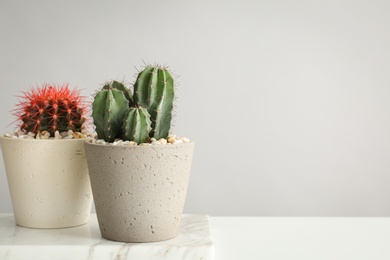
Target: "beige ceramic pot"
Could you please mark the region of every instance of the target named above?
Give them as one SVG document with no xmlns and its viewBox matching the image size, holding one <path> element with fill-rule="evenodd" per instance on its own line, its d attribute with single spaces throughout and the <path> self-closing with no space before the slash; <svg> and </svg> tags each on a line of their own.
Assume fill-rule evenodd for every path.
<svg viewBox="0 0 390 260">
<path fill-rule="evenodd" d="M 185 201 L 194 147 L 194 143 L 152 146 L 119 146 L 85 143 L 88 165 L 98 222 L 102 236 L 111 240 L 126 242 L 152 242 L 170 239 L 177 235 Z"/>
<path fill-rule="evenodd" d="M 19 139 L 0 137 L 0 141 L 4 160 L 16 224 L 21 226 L 35 228 L 60 228 L 76 226 L 84 224 L 88 221 L 93 200 L 84 148 L 85 139 L 55 140 Z"/>
</svg>

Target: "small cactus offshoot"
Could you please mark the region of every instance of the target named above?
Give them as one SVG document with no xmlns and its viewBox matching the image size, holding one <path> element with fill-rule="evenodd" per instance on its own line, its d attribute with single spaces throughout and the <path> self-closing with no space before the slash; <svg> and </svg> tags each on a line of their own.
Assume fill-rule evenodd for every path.
<svg viewBox="0 0 390 260">
<path fill-rule="evenodd" d="M 124 118 L 123 127 L 123 139 L 133 141 L 139 144 L 148 141 L 149 137 L 149 132 L 152 130 L 151 125 L 150 115 L 146 109 L 141 107 L 135 108 L 137 107 L 131 107 L 126 114 Z"/>
<path fill-rule="evenodd" d="M 46 131 L 50 133 L 50 136 L 54 136 L 55 132 L 57 131 L 61 132 L 70 130 L 80 132 L 86 120 L 85 116 L 87 108 L 85 97 L 80 95 L 80 91 L 76 89 L 70 91 L 68 84 L 61 85 L 47 84 L 42 85 L 35 88 L 31 88 L 30 91 L 24 92 L 22 96 L 19 96 L 19 103 L 14 111 L 14 114 L 20 122 L 18 126 L 22 131 L 37 133 L 39 132 Z"/>
<path fill-rule="evenodd" d="M 96 95 L 92 107 L 92 115 L 98 136 L 98 138 L 103 139 L 107 142 L 111 142 L 118 138 L 139 143 L 147 142 L 152 137 L 156 139 L 167 138 L 171 127 L 173 104 L 175 91 L 174 80 L 168 69 L 160 66 L 148 66 L 138 74 L 136 81 L 134 85 L 133 93 L 120 82 L 114 81 L 105 84 L 101 90 Z"/>
</svg>

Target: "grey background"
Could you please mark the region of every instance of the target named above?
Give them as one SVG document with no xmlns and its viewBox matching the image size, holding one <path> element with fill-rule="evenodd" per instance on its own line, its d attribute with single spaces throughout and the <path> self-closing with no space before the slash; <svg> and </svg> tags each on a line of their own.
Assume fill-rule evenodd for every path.
<svg viewBox="0 0 390 260">
<path fill-rule="evenodd" d="M 298 1 L 278 0 L 250 1 L 206 0 L 192 1 L 19 1 L 0 0 L 0 132 L 12 131 L 13 127 L 9 125 L 14 119 L 9 112 L 17 101 L 16 95 L 31 86 L 45 82 L 66 83 L 83 89 L 82 94 L 90 96 L 105 80 L 118 79 L 131 83 L 143 62 L 165 64 L 180 75 L 174 132 L 181 136 L 186 136 L 196 141 L 196 149 L 185 212 L 218 215 L 321 216 L 390 216 L 390 101 L 390 2 L 374 0 L 360 1 Z M 0 170 L 0 212 L 12 212 L 12 208 L 2 160 Z"/>
</svg>

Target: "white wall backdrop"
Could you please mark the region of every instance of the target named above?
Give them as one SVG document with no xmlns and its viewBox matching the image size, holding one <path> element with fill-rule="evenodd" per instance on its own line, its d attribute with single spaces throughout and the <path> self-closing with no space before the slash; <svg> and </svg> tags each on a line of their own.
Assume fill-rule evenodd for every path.
<svg viewBox="0 0 390 260">
<path fill-rule="evenodd" d="M 68 83 L 83 89 L 82 94 L 90 96 L 105 81 L 111 79 L 124 79 L 130 83 L 134 80 L 135 67 L 139 68 L 144 62 L 166 64 L 180 76 L 174 133 L 196 140 L 196 149 L 185 213 L 207 213 L 212 215 L 331 216 L 390 216 L 390 2 L 375 0 L 326 0 L 320 1 L 256 0 L 140 1 L 22 1 L 0 0 L 0 132 L 12 131 L 14 127 L 8 126 L 14 119 L 9 112 L 17 101 L 16 95 L 31 86 L 45 82 Z M 2 159 L 0 165 L 0 212 L 13 212 Z"/>
</svg>

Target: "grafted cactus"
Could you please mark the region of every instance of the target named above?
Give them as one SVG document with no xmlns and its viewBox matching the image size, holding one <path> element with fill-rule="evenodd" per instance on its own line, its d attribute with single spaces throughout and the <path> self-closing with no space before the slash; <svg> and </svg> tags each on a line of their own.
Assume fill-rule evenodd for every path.
<svg viewBox="0 0 390 260">
<path fill-rule="evenodd" d="M 175 89 L 174 88 L 174 81 L 168 69 L 156 66 L 157 67 L 147 67 L 141 72 L 140 72 L 134 85 L 134 103 L 146 108 L 151 116 L 152 124 L 152 131 L 150 135 L 156 139 L 165 138 L 168 136 L 171 125 L 174 96 Z"/>
<path fill-rule="evenodd" d="M 92 115 L 98 136 L 98 138 L 103 139 L 108 142 L 112 142 L 117 138 L 132 141 L 139 143 L 147 142 L 152 136 L 156 139 L 167 138 L 171 126 L 173 103 L 175 91 L 173 78 L 167 69 L 159 66 L 148 66 L 138 74 L 134 87 L 133 95 L 122 83 L 115 81 L 106 84 L 97 94 L 93 103 L 93 110 Z"/>
</svg>

